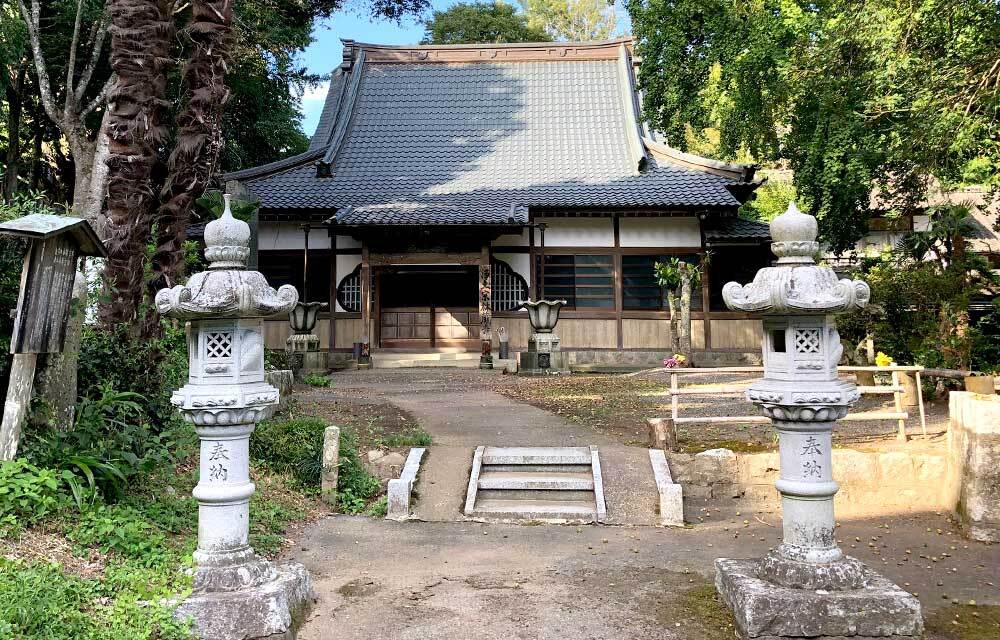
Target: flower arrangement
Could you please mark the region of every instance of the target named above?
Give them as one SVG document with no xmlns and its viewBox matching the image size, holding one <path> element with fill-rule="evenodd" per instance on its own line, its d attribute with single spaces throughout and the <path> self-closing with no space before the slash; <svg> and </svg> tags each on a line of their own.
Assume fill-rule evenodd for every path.
<svg viewBox="0 0 1000 640">
<path fill-rule="evenodd" d="M 686 363 L 687 359 L 685 355 L 675 353 L 674 355 L 668 358 L 664 359 L 663 366 L 668 369 L 675 368 L 682 366 Z"/>
<path fill-rule="evenodd" d="M 883 352 L 880 351 L 876 354 L 875 361 L 876 366 L 881 367 L 886 367 L 891 366 L 895 364 L 892 358 Z"/>
</svg>

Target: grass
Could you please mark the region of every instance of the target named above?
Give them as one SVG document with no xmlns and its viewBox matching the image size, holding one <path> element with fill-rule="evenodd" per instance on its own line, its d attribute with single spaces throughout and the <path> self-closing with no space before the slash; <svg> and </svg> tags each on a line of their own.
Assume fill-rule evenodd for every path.
<svg viewBox="0 0 1000 640">
<path fill-rule="evenodd" d="M 929 637 L 937 637 L 949 640 L 994 640 L 1000 637 L 1000 605 L 954 605 L 947 608 L 940 609 L 925 619 L 925 628 Z"/>
<path fill-rule="evenodd" d="M 329 387 L 331 383 L 330 377 L 315 373 L 310 373 L 303 377 L 303 382 L 308 385 L 314 387 Z"/>
<path fill-rule="evenodd" d="M 697 638 L 701 640 L 729 640 L 734 637 L 734 624 L 732 614 L 719 598 L 714 586 L 698 577 L 699 584 L 679 593 L 677 597 L 658 607 L 656 613 L 658 622 L 665 627 L 685 629 L 685 637 Z"/>
</svg>

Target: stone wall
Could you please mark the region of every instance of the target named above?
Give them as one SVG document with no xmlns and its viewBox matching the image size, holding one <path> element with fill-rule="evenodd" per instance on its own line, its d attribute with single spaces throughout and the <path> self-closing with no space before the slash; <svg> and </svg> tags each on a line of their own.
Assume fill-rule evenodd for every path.
<svg viewBox="0 0 1000 640">
<path fill-rule="evenodd" d="M 951 510 L 954 505 L 950 486 L 954 484 L 947 454 L 942 444 L 939 451 L 925 450 L 910 452 L 904 449 L 878 451 L 838 448 L 833 450 L 833 476 L 841 486 L 835 500 L 838 518 L 853 518 L 913 512 Z M 727 449 L 715 449 L 697 454 L 667 454 L 674 481 L 683 485 L 685 499 L 697 504 L 727 502 L 749 510 L 777 511 L 781 501 L 773 485 L 778 475 L 778 452 L 736 453 Z"/>
<path fill-rule="evenodd" d="M 957 509 L 963 525 L 971 538 L 983 541 L 1000 542 L 1000 396 L 994 395 L 990 396 L 966 392 L 951 392 L 949 400 L 950 422 L 948 436 L 948 450 L 952 466 L 955 470 L 957 480 L 951 488 L 951 498 Z"/>
</svg>

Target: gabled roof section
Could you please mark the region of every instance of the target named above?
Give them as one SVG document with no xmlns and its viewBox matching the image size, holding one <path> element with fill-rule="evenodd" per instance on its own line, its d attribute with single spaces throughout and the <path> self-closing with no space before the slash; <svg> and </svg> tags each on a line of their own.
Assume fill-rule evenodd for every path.
<svg viewBox="0 0 1000 640">
<path fill-rule="evenodd" d="M 230 174 L 261 200 L 264 210 L 333 210 L 340 224 L 517 224 L 526 222 L 530 208 L 623 208 L 668 211 L 721 210 L 731 214 L 743 202 L 738 188 L 751 182 L 754 169 L 692 157 L 641 136 L 630 38 L 598 43 L 547 43 L 395 47 L 345 41 L 344 63 L 336 73 L 309 152 L 271 165 Z"/>
</svg>

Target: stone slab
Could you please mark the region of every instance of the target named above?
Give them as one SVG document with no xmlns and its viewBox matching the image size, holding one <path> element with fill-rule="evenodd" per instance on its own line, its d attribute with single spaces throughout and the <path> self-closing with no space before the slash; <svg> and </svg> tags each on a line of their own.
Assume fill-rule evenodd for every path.
<svg viewBox="0 0 1000 640">
<path fill-rule="evenodd" d="M 589 447 L 485 447 L 482 457 L 482 464 L 592 464 L 592 456 Z"/>
<path fill-rule="evenodd" d="M 681 485 L 673 482 L 664 452 L 660 449 L 649 449 L 649 456 L 659 496 L 659 525 L 664 526 L 684 526 L 683 509 L 683 494 Z"/>
<path fill-rule="evenodd" d="M 338 486 L 339 466 L 339 451 L 340 427 L 331 425 L 325 429 L 324 434 L 322 457 L 321 484 L 321 498 L 331 506 L 335 506 Z"/>
<path fill-rule="evenodd" d="M 555 522 L 589 523 L 597 521 L 597 513 L 594 503 L 579 501 L 515 500 L 478 500 L 471 517 L 483 517 L 495 520 L 535 520 Z"/>
<path fill-rule="evenodd" d="M 776 640 L 780 638 L 809 638 L 817 640 L 829 640 L 835 638 L 879 638 L 916 639 L 922 637 L 923 627 L 920 604 L 916 597 L 877 574 L 873 575 L 868 587 L 855 590 L 842 591 L 804 590 L 781 587 L 764 581 L 757 577 L 758 560 L 749 559 L 723 559 L 716 559 L 716 588 L 722 599 L 734 613 L 737 630 L 742 638 L 758 640 Z"/>
<path fill-rule="evenodd" d="M 548 473 L 543 471 L 522 473 L 511 471 L 489 471 L 481 474 L 479 481 L 479 489 L 486 490 L 586 490 L 592 491 L 594 487 L 593 475 L 589 473 Z"/>
<path fill-rule="evenodd" d="M 399 478 L 389 481 L 387 492 L 387 512 L 386 519 L 401 521 L 410 518 L 411 503 L 413 488 L 418 475 L 421 461 L 426 449 L 422 448 L 411 448 L 404 465 Z"/>
<path fill-rule="evenodd" d="M 596 512 L 596 519 L 598 523 L 605 523 L 607 514 L 603 482 L 603 477 L 598 448 L 595 446 L 590 446 L 591 457 L 592 461 L 592 470 L 594 482 L 594 492 Z"/>
<path fill-rule="evenodd" d="M 297 628 L 301 625 L 314 598 L 310 575 L 303 565 L 294 563 L 275 567 L 277 574 L 276 578 L 255 588 L 234 591 L 192 594 L 176 608 L 174 618 L 181 621 L 190 620 L 195 636 L 204 640 L 294 640 Z"/>
<path fill-rule="evenodd" d="M 471 516 L 473 514 L 481 471 L 482 460 L 486 446 L 479 446 L 474 451 L 473 459 L 463 513 L 467 516 Z"/>
</svg>

